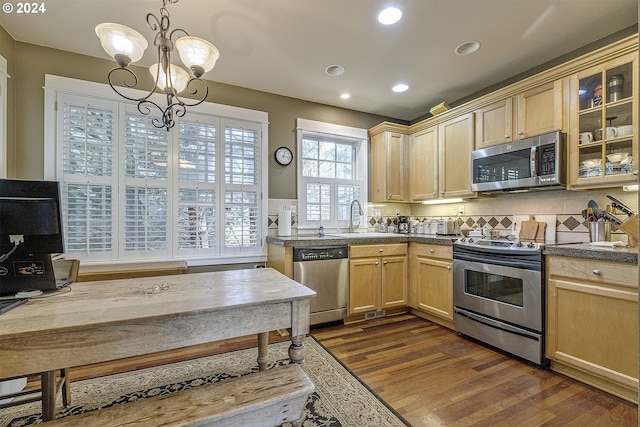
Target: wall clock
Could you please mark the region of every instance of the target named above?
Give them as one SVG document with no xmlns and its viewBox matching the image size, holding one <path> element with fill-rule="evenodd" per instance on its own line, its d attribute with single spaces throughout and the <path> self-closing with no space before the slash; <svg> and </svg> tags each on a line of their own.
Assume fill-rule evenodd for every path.
<svg viewBox="0 0 640 427">
<path fill-rule="evenodd" d="M 292 162 L 293 158 L 293 155 L 290 149 L 286 147 L 282 146 L 282 147 L 277 148 L 274 154 L 275 159 L 277 163 L 284 166 L 288 165 Z"/>
</svg>

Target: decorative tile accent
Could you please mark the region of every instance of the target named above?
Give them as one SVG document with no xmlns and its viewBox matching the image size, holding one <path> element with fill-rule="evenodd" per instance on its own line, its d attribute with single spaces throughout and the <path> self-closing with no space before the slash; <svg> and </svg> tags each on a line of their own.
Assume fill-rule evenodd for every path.
<svg viewBox="0 0 640 427">
<path fill-rule="evenodd" d="M 499 222 L 495 217 L 491 217 L 488 222 L 488 223 L 491 227 L 492 228 L 496 228 L 496 227 L 499 223 Z"/>
<path fill-rule="evenodd" d="M 504 229 L 509 229 L 512 227 L 513 223 L 511 219 L 507 217 L 504 217 L 500 222 L 500 223 Z"/>
</svg>

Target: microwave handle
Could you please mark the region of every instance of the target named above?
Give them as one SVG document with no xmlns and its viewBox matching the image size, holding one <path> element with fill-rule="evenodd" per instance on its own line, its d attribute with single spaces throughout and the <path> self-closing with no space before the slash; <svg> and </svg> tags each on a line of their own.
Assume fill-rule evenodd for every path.
<svg viewBox="0 0 640 427">
<path fill-rule="evenodd" d="M 535 146 L 531 147 L 530 155 L 530 159 L 531 177 L 535 177 L 538 176 L 537 170 L 536 157 L 537 148 L 538 147 Z"/>
</svg>

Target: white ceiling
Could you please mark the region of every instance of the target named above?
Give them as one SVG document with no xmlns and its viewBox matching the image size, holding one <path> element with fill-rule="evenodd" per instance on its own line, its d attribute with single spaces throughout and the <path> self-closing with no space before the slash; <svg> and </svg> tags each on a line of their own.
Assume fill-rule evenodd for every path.
<svg viewBox="0 0 640 427">
<path fill-rule="evenodd" d="M 221 57 L 214 69 L 204 76 L 209 80 L 410 121 L 426 114 L 431 106 L 443 101 L 450 103 L 636 23 L 638 19 L 638 0 L 182 0 L 168 6 L 172 28 L 181 27 L 193 35 L 208 39 L 220 49 Z M 146 24 L 145 17 L 150 12 L 158 14 L 162 0 L 49 0 L 44 2 L 47 11 L 37 14 L 0 13 L 0 23 L 15 40 L 106 58 L 93 27 L 102 22 L 117 22 L 135 29 L 151 40 L 154 34 Z M 405 15 L 397 25 L 386 27 L 376 21 L 377 12 L 389 3 L 400 7 Z M 460 56 L 453 53 L 457 45 L 470 40 L 478 40 L 482 47 L 474 55 Z M 334 64 L 345 66 L 347 72 L 338 78 L 325 75 L 325 67 Z M 409 92 L 394 94 L 390 88 L 399 81 L 410 85 Z M 145 66 L 157 61 L 151 47 L 141 61 Z M 338 95 L 349 91 L 351 98 L 343 101 Z"/>
</svg>

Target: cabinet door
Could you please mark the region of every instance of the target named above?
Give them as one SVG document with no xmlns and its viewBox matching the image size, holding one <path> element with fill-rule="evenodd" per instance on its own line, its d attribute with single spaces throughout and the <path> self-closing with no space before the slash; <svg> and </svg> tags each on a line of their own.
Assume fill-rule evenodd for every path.
<svg viewBox="0 0 640 427">
<path fill-rule="evenodd" d="M 512 98 L 508 98 L 493 103 L 475 111 L 475 126 L 476 130 L 475 141 L 475 149 L 480 149 L 499 144 L 512 141 L 512 121 L 513 113 L 512 115 L 513 105 Z"/>
<path fill-rule="evenodd" d="M 415 274 L 416 302 L 415 307 L 439 317 L 453 321 L 452 280 L 452 262 L 443 260 L 426 258 L 418 256 L 415 260 L 416 264 L 411 274 Z"/>
<path fill-rule="evenodd" d="M 516 138 L 521 139 L 546 133 L 557 130 L 562 130 L 563 104 L 563 93 L 562 80 L 548 83 L 521 93 L 517 97 L 517 117 L 515 129 Z"/>
<path fill-rule="evenodd" d="M 438 130 L 439 146 L 439 167 L 440 173 L 439 188 L 440 198 L 473 196 L 471 189 L 471 153 L 474 142 L 474 113 L 469 113 L 450 120 L 439 125 Z"/>
<path fill-rule="evenodd" d="M 381 259 L 382 265 L 382 308 L 388 308 L 406 306 L 408 305 L 408 269 L 406 256 L 400 257 L 385 257 Z"/>
<path fill-rule="evenodd" d="M 411 199 L 414 201 L 419 201 L 431 199 L 438 197 L 438 150 L 437 127 L 433 127 L 417 133 L 413 136 L 410 147 L 411 193 Z"/>
<path fill-rule="evenodd" d="M 567 142 L 569 157 L 569 186 L 574 189 L 605 188 L 637 182 L 637 178 L 633 173 L 637 168 L 638 149 L 637 144 L 638 127 L 637 122 L 638 112 L 636 95 L 638 84 L 638 68 L 637 53 L 632 53 L 585 70 L 571 77 L 570 84 L 570 117 L 571 125 Z"/>
<path fill-rule="evenodd" d="M 547 297 L 547 332 L 546 353 L 549 358 L 580 370 L 611 381 L 631 390 L 637 397 L 638 379 L 638 306 L 637 265 L 625 264 L 557 257 L 549 257 L 548 262 Z"/>
<path fill-rule="evenodd" d="M 349 298 L 349 314 L 365 313 L 378 310 L 380 306 L 381 263 L 379 258 L 363 258 L 349 260 L 350 269 Z"/>
<path fill-rule="evenodd" d="M 405 183 L 404 175 L 406 169 L 404 159 L 405 152 L 404 147 L 404 135 L 394 132 L 384 132 L 371 138 L 372 175 L 371 179 L 372 185 L 372 202 L 397 201 L 405 201 L 404 193 Z"/>
</svg>

